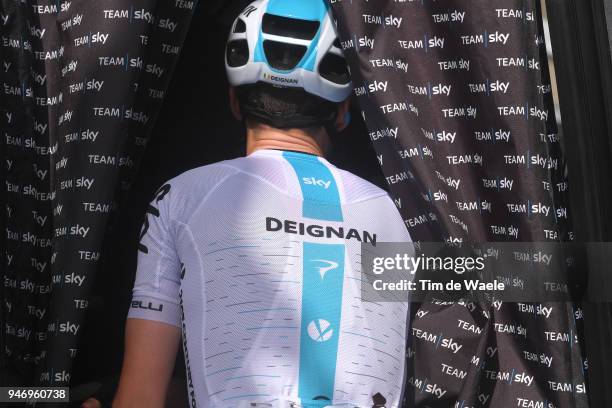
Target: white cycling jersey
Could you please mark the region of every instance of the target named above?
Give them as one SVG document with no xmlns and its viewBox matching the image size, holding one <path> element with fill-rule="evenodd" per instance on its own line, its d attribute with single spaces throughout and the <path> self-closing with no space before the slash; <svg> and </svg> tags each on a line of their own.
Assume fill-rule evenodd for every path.
<svg viewBox="0 0 612 408">
<path fill-rule="evenodd" d="M 398 407 L 402 396 L 409 306 L 406 302 L 366 302 L 361 297 L 360 242 L 410 242 L 410 237 L 394 204 L 385 191 L 315 155 L 264 148 L 244 157 L 197 168 L 183 173 L 160 188 L 149 208 L 142 232 L 137 271 L 129 317 L 153 320 L 179 326 L 182 330 L 190 405 L 204 408 L 255 407 L 372 407 L 374 395 L 379 394 L 386 398 L 386 407 Z"/>
</svg>

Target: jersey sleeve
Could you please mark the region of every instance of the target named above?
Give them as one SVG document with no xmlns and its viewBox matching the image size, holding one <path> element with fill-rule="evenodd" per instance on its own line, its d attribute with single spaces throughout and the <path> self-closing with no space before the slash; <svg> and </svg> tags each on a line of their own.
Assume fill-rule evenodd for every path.
<svg viewBox="0 0 612 408">
<path fill-rule="evenodd" d="M 179 299 L 181 264 L 175 246 L 175 232 L 169 209 L 172 192 L 172 184 L 165 184 L 156 192 L 155 197 L 149 204 L 141 231 L 136 275 L 128 317 L 151 320 L 181 327 Z"/>
</svg>

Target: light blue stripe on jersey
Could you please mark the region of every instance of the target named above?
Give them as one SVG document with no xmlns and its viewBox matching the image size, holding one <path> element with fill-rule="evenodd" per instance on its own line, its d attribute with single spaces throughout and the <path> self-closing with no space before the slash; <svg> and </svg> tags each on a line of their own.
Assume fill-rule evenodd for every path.
<svg viewBox="0 0 612 408">
<path fill-rule="evenodd" d="M 320 244 L 304 242 L 303 247 L 303 279 L 299 376 L 298 395 L 303 406 L 312 407 L 330 405 L 329 400 L 333 399 L 342 303 L 342 296 L 344 272 L 344 258 L 345 248 L 343 244 Z M 320 401 L 320 405 L 312 400 L 318 397 L 324 397 L 329 399 Z"/>
<path fill-rule="evenodd" d="M 303 242 L 301 325 L 299 381 L 298 379 L 298 395 L 302 406 L 310 408 L 327 406 L 333 398 L 341 318 L 344 271 L 345 245 Z M 302 217 L 320 220 L 339 221 L 343 220 L 338 187 L 331 171 L 316 156 L 292 152 L 283 152 L 283 156 L 292 166 L 299 180 L 303 198 Z"/>
<path fill-rule="evenodd" d="M 297 175 L 302 192 L 303 200 L 303 217 L 320 220 L 337 221 L 343 221 L 342 213 L 338 189 L 336 182 L 331 172 L 325 164 L 319 161 L 317 156 L 301 153 L 285 151 L 282 156 L 291 164 Z"/>
</svg>

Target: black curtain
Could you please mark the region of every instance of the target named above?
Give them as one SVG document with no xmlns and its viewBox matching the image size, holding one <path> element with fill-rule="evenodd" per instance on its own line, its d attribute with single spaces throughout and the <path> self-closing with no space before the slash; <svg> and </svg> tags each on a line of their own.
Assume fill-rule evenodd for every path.
<svg viewBox="0 0 612 408">
<path fill-rule="evenodd" d="M 79 340 L 109 223 L 122 196 L 128 189 L 146 146 L 192 16 L 196 1 L 159 2 L 150 0 L 92 2 L 71 0 L 22 2 L 4 0 L 0 3 L 3 67 L 2 71 L 1 124 L 5 162 L 4 182 L 7 190 L 4 207 L 6 266 L 2 272 L 2 372 L 4 384 L 62 386 L 70 384 L 72 363 L 79 352 Z"/>
<path fill-rule="evenodd" d="M 554 242 L 574 239 L 568 208 L 568 189 L 562 145 L 555 121 L 539 1 L 527 0 L 461 1 L 421 1 L 333 2 L 344 49 L 350 63 L 356 94 L 392 195 L 415 241 L 513 242 Z M 585 366 L 580 339 L 583 313 L 579 305 L 541 302 L 530 306 L 549 309 L 547 316 L 532 313 L 521 303 L 443 303 L 434 301 L 421 304 L 413 321 L 409 361 L 413 370 L 408 379 L 408 406 L 426 407 L 499 406 L 541 406 L 582 407 L 588 404 L 584 374 Z M 565 282 L 566 276 L 557 276 L 559 283 Z"/>
<path fill-rule="evenodd" d="M 581 214 L 580 221 L 576 223 L 576 232 L 578 240 L 590 242 L 612 242 L 612 219 L 608 213 L 612 205 L 612 96 L 612 0 L 580 1 L 547 0 L 547 4 L 561 106 L 564 133 L 580 136 L 567 138 L 566 143 L 568 153 L 569 180 L 572 187 L 571 196 L 571 205 L 575 213 Z M 612 284 L 604 272 L 591 266 L 585 311 L 585 344 L 589 365 L 589 377 L 590 393 L 593 406 L 612 406 L 612 390 L 606 373 L 612 363 L 609 351 L 612 340 L 612 308 L 606 298 L 599 295 L 612 292 Z"/>
</svg>

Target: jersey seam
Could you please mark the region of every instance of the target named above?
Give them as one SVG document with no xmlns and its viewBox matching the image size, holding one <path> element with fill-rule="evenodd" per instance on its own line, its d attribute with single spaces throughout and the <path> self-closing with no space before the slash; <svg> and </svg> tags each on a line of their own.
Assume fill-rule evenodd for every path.
<svg viewBox="0 0 612 408">
<path fill-rule="evenodd" d="M 283 190 L 278 187 L 268 180 L 262 177 L 245 171 L 239 168 L 229 165 L 225 164 L 225 166 L 229 167 L 237 171 L 233 174 L 242 173 L 257 179 L 267 184 L 276 190 L 287 196 L 301 198 L 296 195 L 291 194 L 288 190 Z M 287 176 L 283 174 L 285 181 L 285 182 L 288 186 L 288 181 L 286 177 Z"/>
<path fill-rule="evenodd" d="M 178 223 L 184 226 L 186 233 L 188 233 L 190 238 L 191 244 L 199 262 L 199 267 L 202 272 L 202 278 L 205 282 L 204 270 L 204 261 L 201 253 L 195 239 L 192 231 L 189 225 L 177 220 Z M 200 289 L 200 295 L 203 302 L 206 302 L 206 295 L 205 291 L 206 289 L 204 285 Z M 201 315 L 201 322 L 203 329 L 205 326 L 206 312 Z M 182 324 L 187 324 L 184 321 L 184 311 L 181 311 L 180 320 Z M 182 279 L 179 284 L 179 303 L 180 305 L 181 298 L 180 294 L 182 286 Z"/>
<path fill-rule="evenodd" d="M 220 185 L 229 178 L 235 175 L 237 173 L 233 173 L 223 177 L 223 178 L 216 183 L 204 197 L 200 203 L 198 205 L 192 212 L 191 216 L 190 217 L 187 221 L 187 223 L 190 222 L 193 217 L 198 211 L 208 200 L 214 191 L 215 192 Z M 177 219 L 171 218 L 173 221 L 181 224 L 186 225 L 186 223 L 182 222 Z M 232 166 L 228 166 L 226 167 L 230 167 Z"/>
<path fill-rule="evenodd" d="M 219 164 L 232 169 L 236 171 L 231 175 L 235 175 L 238 173 L 242 173 L 262 181 L 276 190 L 287 196 L 304 200 L 300 195 L 291 193 L 288 189 L 283 190 L 268 180 L 262 177 L 245 171 L 235 166 L 224 163 L 219 163 Z M 389 196 L 386 191 L 378 195 L 373 195 L 355 200 L 350 201 L 346 200 L 346 191 L 345 184 L 342 182 L 344 192 L 343 197 L 344 204 L 354 204 L 382 197 Z M 343 170 L 335 168 L 328 167 L 325 162 L 317 161 L 322 165 L 326 167 L 332 174 L 336 174 L 335 180 L 342 180 L 341 173 Z M 283 171 L 283 176 L 286 184 L 288 187 L 289 182 L 285 171 Z M 310 161 L 303 158 L 297 157 L 297 159 L 305 161 Z M 272 156 L 276 158 L 280 156 Z M 327 202 L 326 200 L 321 202 Z"/>
<path fill-rule="evenodd" d="M 192 246 L 193 246 L 194 250 L 198 256 L 200 266 L 201 270 L 204 270 L 204 262 L 195 240 L 193 233 L 189 225 L 183 222 L 176 220 L 176 222 L 182 225 L 185 229 L 188 234 L 189 234 Z M 182 283 L 179 279 L 179 285 L 183 284 Z"/>
<path fill-rule="evenodd" d="M 154 286 L 156 290 L 161 291 L 162 289 L 162 283 L 163 279 L 170 280 L 165 277 L 168 268 L 164 269 L 163 263 L 166 259 L 171 265 L 172 257 L 164 251 L 158 249 L 154 247 L 151 247 L 151 252 L 157 253 L 158 257 L 155 263 Z M 171 241 L 170 246 L 166 243 L 163 244 L 175 253 L 174 254 L 177 258 L 177 253 L 173 235 L 168 233 L 166 239 L 170 238 Z M 174 220 L 168 216 L 171 223 Z M 163 229 L 166 230 L 165 226 Z"/>
<path fill-rule="evenodd" d="M 388 198 L 388 194 L 386 193 L 382 193 L 384 194 L 369 196 L 365 198 L 361 198 L 357 200 L 351 201 L 350 204 L 362 203 L 363 202 L 387 196 Z"/>
<path fill-rule="evenodd" d="M 183 222 L 176 220 L 176 222 L 182 225 L 189 234 L 191 242 L 192 245 L 194 249 L 198 256 L 199 262 L 202 269 L 204 264 L 201 254 L 195 242 L 195 239 L 192 231 L 189 225 Z"/>
<path fill-rule="evenodd" d="M 347 199 L 346 188 L 346 184 L 344 178 L 342 177 L 341 170 L 334 166 L 330 163 L 319 160 L 319 163 L 327 169 L 330 173 L 336 184 L 336 188 L 338 192 L 338 198 L 340 202 L 340 205 L 345 204 L 350 204 Z"/>
<path fill-rule="evenodd" d="M 169 302 L 176 305 L 179 305 L 179 301 L 178 301 L 170 296 L 167 296 L 162 294 L 158 292 L 147 290 L 134 290 L 133 293 L 132 297 L 139 297 L 152 298 L 158 300 Z"/>
<path fill-rule="evenodd" d="M 212 194 L 224 181 L 238 173 L 234 172 L 225 176 L 218 181 L 204 197 L 201 203 L 195 208 L 190 217 L 187 221 L 190 222 L 200 208 L 206 203 L 208 199 Z M 176 233 L 171 234 L 172 244 L 177 260 L 181 262 L 177 248 L 176 243 Z M 175 224 L 179 224 L 183 225 L 189 229 L 191 235 L 192 235 L 190 230 L 187 224 L 171 216 L 171 215 L 168 211 L 168 219 Z M 159 278 L 159 285 L 161 288 L 161 281 L 163 278 L 164 272 L 161 272 Z M 225 165 L 227 167 L 233 167 Z"/>
</svg>

